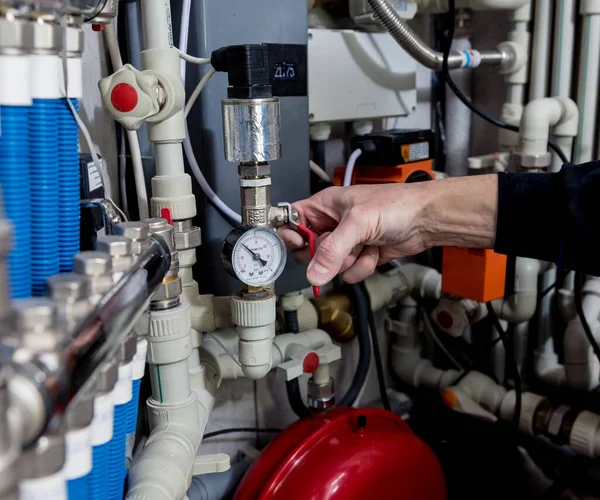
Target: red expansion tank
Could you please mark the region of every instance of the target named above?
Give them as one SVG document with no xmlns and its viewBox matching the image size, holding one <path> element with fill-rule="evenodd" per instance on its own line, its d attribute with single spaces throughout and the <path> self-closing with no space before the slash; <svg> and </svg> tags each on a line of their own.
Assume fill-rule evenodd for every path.
<svg viewBox="0 0 600 500">
<path fill-rule="evenodd" d="M 288 427 L 267 446 L 245 475 L 235 495 L 233 500 L 363 500 L 367 499 L 446 500 L 445 480 L 440 464 L 431 449 L 412 433 L 407 424 L 395 414 L 379 409 L 338 408 L 328 413 L 301 420 Z"/>
</svg>

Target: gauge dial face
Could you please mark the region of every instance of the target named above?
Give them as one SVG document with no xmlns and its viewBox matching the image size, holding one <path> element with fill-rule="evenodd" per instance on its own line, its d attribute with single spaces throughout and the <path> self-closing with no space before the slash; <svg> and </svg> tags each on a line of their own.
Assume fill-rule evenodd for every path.
<svg viewBox="0 0 600 500">
<path fill-rule="evenodd" d="M 284 243 L 276 232 L 266 228 L 254 228 L 248 230 L 241 235 L 235 244 L 232 254 L 232 267 L 237 278 L 245 284 L 251 286 L 267 286 L 273 283 L 281 274 L 285 266 L 287 256 Z"/>
</svg>

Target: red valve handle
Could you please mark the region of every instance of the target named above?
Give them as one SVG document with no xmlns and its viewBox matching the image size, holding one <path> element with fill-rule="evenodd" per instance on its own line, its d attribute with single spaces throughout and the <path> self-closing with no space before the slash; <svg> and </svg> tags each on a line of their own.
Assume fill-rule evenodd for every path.
<svg viewBox="0 0 600 500">
<path fill-rule="evenodd" d="M 315 236 L 313 232 L 309 229 L 299 224 L 294 224 L 297 231 L 309 245 L 309 252 L 311 261 L 314 257 L 315 253 Z M 320 296 L 320 286 L 313 286 L 313 293 L 316 298 Z"/>
</svg>

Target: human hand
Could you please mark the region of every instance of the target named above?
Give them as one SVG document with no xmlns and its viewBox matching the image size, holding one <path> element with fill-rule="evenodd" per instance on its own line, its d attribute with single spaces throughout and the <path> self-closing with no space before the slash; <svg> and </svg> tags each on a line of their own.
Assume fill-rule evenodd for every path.
<svg viewBox="0 0 600 500">
<path fill-rule="evenodd" d="M 344 280 L 349 283 L 359 282 L 374 272 L 376 267 L 398 257 L 417 254 L 427 248 L 420 232 L 420 216 L 423 199 L 423 190 L 419 184 L 390 184 L 351 187 L 347 188 L 331 187 L 293 205 L 299 215 L 299 223 L 310 227 L 317 237 L 315 255 L 307 270 L 307 277 L 311 284 L 319 286 L 328 282 L 341 272 Z M 308 262 L 308 254 L 304 241 L 298 233 L 288 228 L 283 228 L 279 232 L 297 260 Z"/>
</svg>

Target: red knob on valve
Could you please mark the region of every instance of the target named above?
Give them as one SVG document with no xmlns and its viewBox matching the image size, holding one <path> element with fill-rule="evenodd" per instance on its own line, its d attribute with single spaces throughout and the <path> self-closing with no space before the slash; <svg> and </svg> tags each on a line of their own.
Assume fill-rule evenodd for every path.
<svg viewBox="0 0 600 500">
<path fill-rule="evenodd" d="M 310 352 L 304 357 L 303 364 L 303 369 L 304 373 L 314 373 L 318 367 L 320 362 L 319 355 L 314 352 Z"/>
<path fill-rule="evenodd" d="M 131 84 L 121 82 L 116 85 L 111 92 L 111 102 L 115 109 L 123 113 L 132 111 L 137 106 L 138 100 L 138 94 L 136 89 Z"/>
</svg>

